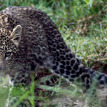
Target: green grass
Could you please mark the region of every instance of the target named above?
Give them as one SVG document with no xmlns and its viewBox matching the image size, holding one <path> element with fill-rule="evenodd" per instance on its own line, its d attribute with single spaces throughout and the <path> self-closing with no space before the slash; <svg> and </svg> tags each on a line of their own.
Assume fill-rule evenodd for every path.
<svg viewBox="0 0 107 107">
<path fill-rule="evenodd" d="M 90 68 L 105 72 L 107 73 L 107 25 L 106 0 L 1 0 L 0 3 L 0 10 L 1 10 L 9 6 L 15 5 L 20 6 L 28 6 L 37 8 L 47 13 L 48 15 L 53 21 L 56 25 L 60 31 L 65 41 L 68 46 L 81 60 L 84 65 Z M 39 87 L 46 90 L 51 90 L 55 92 L 57 92 L 50 95 L 44 96 L 42 96 L 42 92 L 41 91 L 41 96 L 37 97 L 36 98 L 36 99 L 41 100 L 46 104 L 42 107 L 49 107 L 53 105 L 48 104 L 51 100 L 57 97 L 62 96 L 68 97 L 69 96 L 75 103 L 77 99 L 81 99 L 81 103 L 82 101 L 86 107 L 101 107 L 101 104 L 97 98 L 95 97 L 92 98 L 92 89 L 86 98 L 83 93 L 80 90 L 80 88 L 69 85 L 66 86 L 66 82 L 63 83 L 63 87 L 59 84 L 52 88 L 53 87 L 43 86 L 38 86 L 38 82 L 37 81 L 35 87 Z M 32 105 L 32 107 L 34 107 L 34 83 L 33 83 L 29 86 L 29 90 L 26 91 L 23 87 L 18 88 L 14 87 L 11 93 L 12 98 L 13 97 L 18 96 L 19 98 L 15 105 L 13 106 L 15 106 L 20 103 L 23 99 L 28 98 Z M 9 90 L 2 87 L 1 89 L 0 87 L 0 102 L 5 101 Z M 71 103 L 73 107 L 76 104 L 72 103 Z M 0 107 L 3 107 L 3 105 L 0 105 Z M 90 101 L 91 103 L 93 105 L 90 105 Z M 56 107 L 58 106 L 53 106 Z"/>
</svg>

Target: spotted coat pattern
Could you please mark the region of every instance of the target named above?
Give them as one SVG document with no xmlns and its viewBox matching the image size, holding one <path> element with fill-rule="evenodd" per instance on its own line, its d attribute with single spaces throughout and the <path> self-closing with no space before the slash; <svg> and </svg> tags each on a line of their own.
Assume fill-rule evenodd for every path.
<svg viewBox="0 0 107 107">
<path fill-rule="evenodd" d="M 30 79 L 30 72 L 35 71 L 40 66 L 46 67 L 47 68 L 53 73 L 64 78 L 65 78 L 70 81 L 78 80 L 82 80 L 83 83 L 86 88 L 89 88 L 91 83 L 92 83 L 93 78 L 98 74 L 97 78 L 99 81 L 97 82 L 103 85 L 107 85 L 107 75 L 102 73 L 99 73 L 96 71 L 91 70 L 83 66 L 79 60 L 71 51 L 67 46 L 64 41 L 60 33 L 55 25 L 47 15 L 43 12 L 39 10 L 28 7 L 18 7 L 15 6 L 7 8 L 0 12 L 0 71 L 4 71 L 11 76 L 14 83 L 20 82 L 25 84 L 29 84 L 31 80 Z M 14 39 L 13 43 L 10 38 L 14 28 L 18 26 L 19 24 L 22 29 L 22 32 L 20 33 L 19 37 Z M 17 46 L 14 42 L 19 40 L 20 37 L 21 39 L 19 43 Z M 16 35 L 20 32 L 16 31 Z"/>
</svg>

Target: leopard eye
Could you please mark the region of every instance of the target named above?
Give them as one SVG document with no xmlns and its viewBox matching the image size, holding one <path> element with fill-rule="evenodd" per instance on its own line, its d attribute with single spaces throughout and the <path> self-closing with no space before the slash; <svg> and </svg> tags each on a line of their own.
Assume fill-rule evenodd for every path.
<svg viewBox="0 0 107 107">
<path fill-rule="evenodd" d="M 5 58 L 11 56 L 12 53 L 10 52 L 6 52 L 5 54 Z"/>
</svg>

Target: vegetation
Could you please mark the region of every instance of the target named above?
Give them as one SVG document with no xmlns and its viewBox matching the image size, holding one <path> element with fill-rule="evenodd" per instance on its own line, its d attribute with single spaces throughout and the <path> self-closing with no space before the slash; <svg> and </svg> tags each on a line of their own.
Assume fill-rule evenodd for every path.
<svg viewBox="0 0 107 107">
<path fill-rule="evenodd" d="M 65 41 L 68 46 L 81 60 L 85 66 L 107 73 L 107 16 L 106 12 L 107 4 L 106 0 L 1 0 L 0 3 L 0 10 L 1 10 L 9 6 L 27 6 L 34 7 L 43 11 L 48 14 L 53 21 L 57 26 L 61 33 Z M 49 106 L 55 107 L 59 107 L 56 105 L 49 104 L 50 100 L 51 100 L 57 97 L 58 98 L 63 96 L 67 97 L 72 98 L 71 107 L 76 107 L 76 104 L 81 107 L 79 101 L 79 105 L 75 102 L 79 99 L 83 99 L 80 101 L 82 102 L 84 107 L 101 107 L 101 103 L 99 102 L 98 98 L 94 97 L 92 99 L 91 95 L 93 94 L 94 86 L 91 88 L 87 98 L 80 89 L 74 85 L 65 85 L 68 83 L 64 82 L 60 82 L 63 80 L 60 80 L 58 85 L 57 85 L 53 87 L 37 85 L 40 82 L 36 80 L 35 87 L 39 87 L 46 90 L 50 90 L 55 91 L 49 95 L 47 94 L 44 96 L 42 96 L 42 92 L 41 90 L 41 94 L 38 98 L 36 95 L 36 99 L 39 100 L 44 101 L 42 102 L 47 103 L 42 107 L 51 107 Z M 34 80 L 30 86 L 29 85 L 29 90 L 27 91 L 22 87 L 16 88 L 18 87 L 11 87 L 4 88 L 3 85 L 0 85 L 0 107 L 3 107 L 2 103 L 2 100 L 6 99 L 6 92 L 9 96 L 8 91 L 9 93 L 11 88 L 12 88 L 11 92 L 11 96 L 13 97 L 18 96 L 19 98 L 17 102 L 15 103 L 14 107 L 22 101 L 23 99 L 28 98 L 28 99 L 32 105 L 32 107 L 34 107 Z M 2 81 L 1 79 L 0 82 Z M 91 106 L 90 104 L 91 101 Z"/>
</svg>

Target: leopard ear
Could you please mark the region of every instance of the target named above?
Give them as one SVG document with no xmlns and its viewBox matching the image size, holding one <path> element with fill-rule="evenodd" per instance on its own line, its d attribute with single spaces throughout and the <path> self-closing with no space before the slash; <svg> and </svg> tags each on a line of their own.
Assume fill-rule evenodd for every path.
<svg viewBox="0 0 107 107">
<path fill-rule="evenodd" d="M 22 30 L 22 26 L 21 25 L 17 25 L 13 30 L 9 38 L 10 38 L 13 43 L 18 47 L 21 40 Z"/>
</svg>

